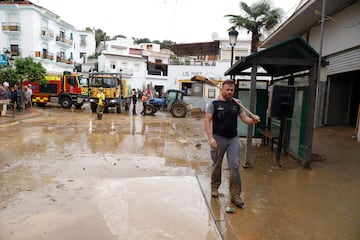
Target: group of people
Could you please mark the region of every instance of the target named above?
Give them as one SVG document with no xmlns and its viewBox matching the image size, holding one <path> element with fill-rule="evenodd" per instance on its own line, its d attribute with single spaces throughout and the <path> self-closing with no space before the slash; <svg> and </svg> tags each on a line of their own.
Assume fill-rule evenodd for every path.
<svg viewBox="0 0 360 240">
<path fill-rule="evenodd" d="M 102 119 L 103 114 L 105 106 L 105 99 L 104 88 L 100 87 L 97 95 L 98 101 L 97 110 L 96 108 L 97 115 L 97 119 L 100 120 Z M 136 107 L 138 96 L 136 89 L 132 89 L 132 102 L 133 106 L 132 111 L 133 115 L 137 115 L 136 111 Z M 149 95 L 147 91 L 143 91 L 141 99 L 143 104 L 143 109 L 141 112 L 142 115 L 145 115 L 146 101 L 147 103 L 148 97 Z"/>
<path fill-rule="evenodd" d="M 32 84 L 24 85 L 22 90 L 21 92 L 20 86 L 16 85 L 11 86 L 10 87 L 8 82 L 4 81 L 0 86 L 0 100 L 2 104 L 3 108 L 2 110 L 2 114 L 6 114 L 6 110 L 11 108 L 13 107 L 19 110 L 33 106 L 32 105 L 32 94 L 33 96 L 32 88 Z"/>
</svg>

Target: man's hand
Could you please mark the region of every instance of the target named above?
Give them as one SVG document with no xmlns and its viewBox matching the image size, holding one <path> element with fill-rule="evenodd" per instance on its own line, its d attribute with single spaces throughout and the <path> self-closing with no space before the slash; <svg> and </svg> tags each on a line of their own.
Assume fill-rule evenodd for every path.
<svg viewBox="0 0 360 240">
<path fill-rule="evenodd" d="M 261 122 L 260 121 L 260 117 L 257 115 L 251 115 L 250 117 L 252 120 L 254 124 Z"/>
<path fill-rule="evenodd" d="M 214 138 L 210 138 L 209 141 L 210 147 L 212 148 L 216 148 L 217 147 L 217 143 L 215 139 Z"/>
</svg>

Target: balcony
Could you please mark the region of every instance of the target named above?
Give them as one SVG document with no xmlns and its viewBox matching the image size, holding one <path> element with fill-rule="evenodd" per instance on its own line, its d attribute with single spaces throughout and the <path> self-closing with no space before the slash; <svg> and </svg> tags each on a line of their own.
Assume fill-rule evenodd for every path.
<svg viewBox="0 0 360 240">
<path fill-rule="evenodd" d="M 56 58 L 56 62 L 58 63 L 62 63 L 71 65 L 73 64 L 73 60 L 68 58 L 60 57 L 62 56 L 57 56 Z"/>
<path fill-rule="evenodd" d="M 73 40 L 65 38 L 66 37 L 56 36 L 56 43 L 61 46 L 64 47 L 72 47 L 73 43 Z"/>
<path fill-rule="evenodd" d="M 54 37 L 54 32 L 51 30 L 47 28 L 42 28 L 41 31 L 41 38 L 48 41 L 53 39 Z"/>
<path fill-rule="evenodd" d="M 13 34 L 20 34 L 20 29 L 21 31 L 20 24 L 16 22 L 2 22 L 2 29 L 4 33 Z"/>
<path fill-rule="evenodd" d="M 42 54 L 40 51 L 36 51 L 35 54 L 35 55 L 37 58 L 41 58 L 41 60 L 47 60 L 51 61 L 54 60 L 54 54 L 46 52 L 42 52 Z"/>
<path fill-rule="evenodd" d="M 19 57 L 21 54 L 21 52 L 19 50 L 15 51 L 12 50 L 10 54 L 12 55 L 10 56 L 15 56 Z"/>
</svg>

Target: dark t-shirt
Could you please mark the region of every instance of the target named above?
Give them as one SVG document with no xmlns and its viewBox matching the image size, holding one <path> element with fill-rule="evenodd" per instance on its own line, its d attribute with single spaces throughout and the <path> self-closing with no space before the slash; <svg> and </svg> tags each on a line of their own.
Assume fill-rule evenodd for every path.
<svg viewBox="0 0 360 240">
<path fill-rule="evenodd" d="M 237 103 L 232 100 L 224 101 L 217 99 L 209 103 L 207 107 L 206 112 L 212 114 L 212 132 L 217 135 L 222 136 L 226 138 L 231 138 L 237 136 L 237 121 L 238 117 L 242 110 Z"/>
</svg>

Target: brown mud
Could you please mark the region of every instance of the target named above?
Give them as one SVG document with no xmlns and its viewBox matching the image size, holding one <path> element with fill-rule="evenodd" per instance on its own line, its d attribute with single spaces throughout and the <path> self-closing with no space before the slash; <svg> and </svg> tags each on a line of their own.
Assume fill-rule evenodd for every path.
<svg viewBox="0 0 360 240">
<path fill-rule="evenodd" d="M 35 108 L 42 116 L 0 125 L 0 239 L 110 239 L 314 239 L 360 239 L 360 207 L 360 143 L 352 139 L 353 129 L 349 127 L 323 127 L 315 130 L 314 138 L 312 170 L 305 170 L 290 156 L 281 156 L 282 169 L 277 168 L 275 153 L 265 146 L 253 146 L 253 169 L 240 169 L 243 185 L 244 209 L 236 208 L 235 213 L 226 213 L 226 206 L 234 207 L 229 200 L 226 164 L 224 164 L 223 182 L 220 188 L 221 196 L 217 198 L 210 198 L 209 180 L 211 165 L 209 157 L 209 148 L 203 129 L 203 119 L 200 114 L 178 119 L 167 113 L 159 112 L 154 116 L 132 115 L 126 112 L 119 114 L 105 114 L 102 120 L 96 120 L 95 114 L 91 114 L 88 108 L 81 110 L 66 110 L 58 108 Z"/>
</svg>

